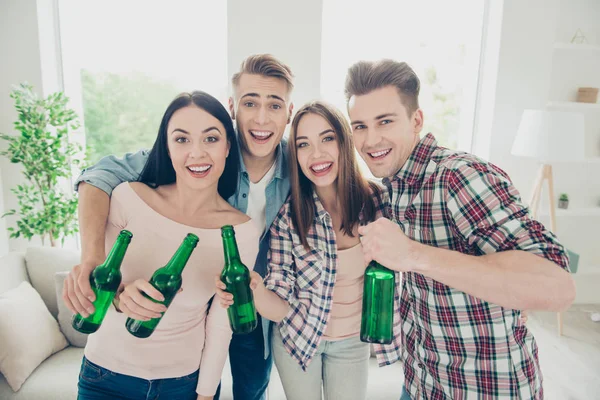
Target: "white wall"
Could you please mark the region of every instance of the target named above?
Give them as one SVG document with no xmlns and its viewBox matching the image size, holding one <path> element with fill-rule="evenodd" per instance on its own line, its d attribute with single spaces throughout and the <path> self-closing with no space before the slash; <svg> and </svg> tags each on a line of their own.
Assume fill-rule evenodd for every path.
<svg viewBox="0 0 600 400">
<path fill-rule="evenodd" d="M 13 100 L 9 98 L 12 86 L 22 82 L 29 82 L 40 97 L 61 90 L 61 67 L 59 57 L 56 20 L 56 0 L 0 0 L 0 51 L 3 61 L 0 65 L 0 132 L 11 134 L 18 134 L 13 128 L 13 124 L 17 117 Z M 25 181 L 19 165 L 12 164 L 4 157 L 0 157 L 1 180 L 0 193 L 0 210 L 4 211 L 18 207 L 18 201 L 9 189 Z M 9 251 L 23 251 L 28 245 L 41 245 L 41 239 L 35 238 L 30 242 L 23 239 L 8 239 L 6 226 L 15 226 L 16 217 L 8 217 L 0 220 L 0 256 Z M 66 241 L 73 248 L 74 240 Z M 5 141 L 0 145 L 5 147 Z"/>
<path fill-rule="evenodd" d="M 578 87 L 600 87 L 600 52 L 590 52 L 566 50 L 554 51 L 552 76 L 550 86 L 549 100 L 556 101 L 575 101 Z M 571 207 L 600 207 L 600 162 L 595 164 L 583 163 L 568 163 L 556 165 L 554 169 L 557 193 L 569 193 Z M 562 0 L 559 9 L 560 18 L 557 25 L 555 41 L 562 43 L 569 43 L 577 29 L 581 29 L 587 38 L 589 44 L 600 45 L 600 1 L 594 0 L 582 0 L 570 1 Z M 586 108 L 570 110 L 584 113 L 585 122 L 585 153 L 587 157 L 597 157 L 600 161 L 600 113 L 598 108 Z M 600 250 L 594 263 L 598 265 L 600 274 Z M 600 226 L 600 215 L 594 222 Z M 560 218 L 558 224 L 568 222 Z M 600 236 L 600 231 L 596 231 L 597 237 Z"/>
<path fill-rule="evenodd" d="M 588 43 L 600 44 L 600 2 L 597 0 L 575 0 L 571 1 L 565 0 L 561 0 L 559 13 L 560 17 L 558 21 L 555 38 L 556 42 L 566 43 L 570 42 L 578 28 L 587 36 Z"/>
<path fill-rule="evenodd" d="M 530 0 L 526 1 L 512 0 L 505 0 L 502 11 L 497 9 L 498 2 L 491 2 L 496 7 L 495 14 L 502 13 L 502 22 L 499 53 L 497 55 L 497 65 L 494 65 L 494 48 L 488 56 L 492 61 L 483 67 L 496 73 L 495 81 L 489 75 L 483 83 L 493 95 L 480 99 L 480 107 L 491 107 L 493 111 L 491 121 L 489 113 L 479 113 L 482 119 L 480 128 L 476 133 L 476 153 L 488 159 L 506 170 L 525 199 L 529 198 L 537 168 L 537 162 L 512 156 L 510 152 L 520 119 L 522 111 L 527 108 L 545 109 L 549 100 L 574 100 L 574 94 L 569 95 L 562 82 L 557 82 L 556 69 L 558 65 L 575 61 L 568 58 L 556 61 L 554 47 L 555 42 L 569 42 L 577 27 L 581 27 L 586 33 L 591 43 L 599 43 L 600 38 L 600 3 L 596 0 Z M 571 73 L 584 84 L 591 85 L 600 79 L 600 73 L 590 74 Z M 576 85 L 567 78 L 569 89 L 572 93 Z M 557 192 L 561 190 L 561 182 L 557 178 Z M 588 77 L 582 80 L 581 76 L 592 76 L 592 83 Z"/>
<path fill-rule="evenodd" d="M 583 303 L 600 303 L 600 249 L 598 245 L 600 236 L 600 213 L 595 213 L 588 216 L 571 217 L 568 213 L 557 217 L 557 231 L 564 243 L 580 254 L 579 271 L 574 275 L 578 291 L 576 302 Z M 567 101 L 574 101 L 577 88 L 583 86 L 600 87 L 600 52 L 593 53 L 566 51 L 555 51 L 550 91 L 550 100 Z M 600 163 L 587 163 L 559 164 L 554 169 L 557 193 L 569 193 L 570 201 L 569 207 L 578 207 L 595 208 L 600 206 Z M 589 44 L 600 45 L 600 0 L 579 0 L 573 1 L 561 0 L 555 42 L 569 43 L 577 29 L 581 29 L 587 38 Z M 586 156 L 591 157 L 600 157 L 600 112 L 596 109 L 588 110 L 584 108 L 586 142 Z"/>
<path fill-rule="evenodd" d="M 559 1 L 555 0 L 532 0 L 524 2 L 517 0 L 506 0 L 504 3 L 500 49 L 497 71 L 496 93 L 492 124 L 489 154 L 489 160 L 506 170 L 525 199 L 528 199 L 537 170 L 535 162 L 509 155 L 515 137 L 523 108 L 545 108 L 548 97 L 551 73 L 552 69 L 551 65 Z"/>
<path fill-rule="evenodd" d="M 13 123 L 17 117 L 13 101 L 9 97 L 12 85 L 26 81 L 33 85 L 40 94 L 43 86 L 40 53 L 37 11 L 37 4 L 35 0 L 0 0 L 0 52 L 3 60 L 0 64 L 0 131 L 9 134 L 14 134 Z M 1 180 L 2 184 L 0 201 L 4 211 L 17 207 L 17 201 L 10 189 L 24 180 L 20 168 L 16 165 L 9 163 L 5 157 L 0 157 Z M 21 241 L 7 241 L 6 224 L 13 225 L 15 217 L 9 217 L 0 220 L 0 255 L 4 254 L 10 249 L 23 249 L 26 244 Z M 5 148 L 5 141 L 1 145 Z"/>
<path fill-rule="evenodd" d="M 319 98 L 320 92 L 321 44 L 322 0 L 283 1 L 277 0 L 258 0 L 254 1 L 228 0 L 228 71 L 230 76 L 237 72 L 243 59 L 252 54 L 259 53 L 270 53 L 290 66 L 295 76 L 295 87 L 292 97 L 296 109 L 308 101 Z"/>
<path fill-rule="evenodd" d="M 476 152 L 506 170 L 525 200 L 529 200 L 538 165 L 535 161 L 512 156 L 510 152 L 522 112 L 525 108 L 546 109 L 548 100 L 574 101 L 574 92 L 578 86 L 600 86 L 600 73 L 584 60 L 576 59 L 576 53 L 557 54 L 553 46 L 557 42 L 568 43 L 577 29 L 582 28 L 590 43 L 600 44 L 600 2 L 593 0 L 505 0 L 503 5 L 501 37 L 499 48 L 496 81 L 486 82 L 489 94 L 483 97 L 480 106 L 485 110 L 493 109 L 491 122 L 485 112 L 480 113 L 481 123 L 476 142 Z M 579 270 L 575 277 L 578 288 L 577 302 L 600 302 L 597 288 L 600 283 L 600 252 L 597 245 L 600 234 L 598 216 L 580 218 L 566 215 L 557 217 L 557 235 L 566 246 L 580 254 Z M 554 164 L 555 197 L 562 192 L 570 193 L 570 208 L 599 206 L 600 195 L 600 164 Z M 542 197 L 542 223 L 550 223 L 543 215 L 548 208 L 547 192 Z M 487 56 L 493 59 L 493 52 Z M 493 63 L 486 68 L 494 68 Z M 588 154 L 595 149 L 587 149 Z"/>
</svg>

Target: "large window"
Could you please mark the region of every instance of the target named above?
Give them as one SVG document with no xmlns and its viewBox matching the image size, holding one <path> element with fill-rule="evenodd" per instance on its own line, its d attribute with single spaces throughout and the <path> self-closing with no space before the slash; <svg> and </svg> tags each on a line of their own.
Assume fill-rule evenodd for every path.
<svg viewBox="0 0 600 400">
<path fill-rule="evenodd" d="M 224 101 L 227 94 L 227 5 L 225 1 L 186 1 L 164 2 L 133 0 L 126 1 L 106 0 L 99 2 L 83 2 L 76 0 L 59 0 L 59 17 L 65 91 L 83 117 L 85 142 L 90 162 L 95 162 L 104 155 L 113 154 L 121 155 L 126 152 L 151 147 L 155 139 L 163 112 L 175 95 L 183 91 L 203 90 Z"/>
<path fill-rule="evenodd" d="M 346 109 L 343 91 L 345 75 L 349 66 L 356 61 L 389 58 L 409 63 L 420 77 L 421 83 L 420 105 L 425 115 L 425 132 L 433 132 L 442 146 L 470 151 L 471 144 L 479 68 L 485 0 L 457 0 L 453 1 L 415 0 L 371 0 L 366 2 L 361 0 L 324 0 L 323 17 L 321 95 L 342 109 Z"/>
</svg>

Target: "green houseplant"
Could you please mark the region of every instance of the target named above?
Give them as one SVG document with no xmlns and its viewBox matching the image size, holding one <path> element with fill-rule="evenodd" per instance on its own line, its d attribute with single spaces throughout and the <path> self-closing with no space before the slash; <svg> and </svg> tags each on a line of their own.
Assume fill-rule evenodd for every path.
<svg viewBox="0 0 600 400">
<path fill-rule="evenodd" d="M 558 206 L 558 208 L 565 209 L 567 209 L 569 201 L 568 194 L 564 193 L 561 193 L 559 197 Z"/>
<path fill-rule="evenodd" d="M 14 124 L 17 135 L 0 134 L 0 138 L 8 142 L 7 147 L 0 154 L 5 156 L 13 163 L 21 164 L 26 181 L 10 190 L 17 196 L 19 208 L 7 211 L 3 216 L 14 215 L 19 216 L 15 227 L 8 228 L 11 238 L 23 237 L 29 240 L 35 236 L 40 236 L 43 244 L 47 238 L 52 246 L 56 246 L 59 239 L 63 243 L 65 238 L 77 232 L 77 199 L 69 192 L 60 188 L 70 177 L 72 165 L 77 166 L 81 163 L 77 156 L 80 152 L 79 146 L 68 141 L 69 132 L 79 127 L 77 116 L 73 110 L 67 108 L 68 99 L 62 92 L 54 93 L 45 98 L 40 98 L 35 94 L 31 85 L 24 83 L 14 87 L 10 96 L 14 101 L 18 119 Z"/>
</svg>

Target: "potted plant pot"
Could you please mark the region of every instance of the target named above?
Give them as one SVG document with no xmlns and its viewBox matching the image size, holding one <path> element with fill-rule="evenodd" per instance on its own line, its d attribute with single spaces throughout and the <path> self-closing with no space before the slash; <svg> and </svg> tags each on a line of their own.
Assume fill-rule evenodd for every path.
<svg viewBox="0 0 600 400">
<path fill-rule="evenodd" d="M 568 195 L 565 193 L 564 193 L 560 195 L 558 203 L 558 208 L 562 209 L 566 209 L 568 208 L 569 200 Z"/>
</svg>

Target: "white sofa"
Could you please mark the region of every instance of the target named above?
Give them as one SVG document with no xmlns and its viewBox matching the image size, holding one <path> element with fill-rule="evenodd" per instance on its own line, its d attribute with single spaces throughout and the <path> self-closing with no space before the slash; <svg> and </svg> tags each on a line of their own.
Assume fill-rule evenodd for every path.
<svg viewBox="0 0 600 400">
<path fill-rule="evenodd" d="M 58 320 L 60 305 L 62 322 L 61 331 L 68 340 L 78 334 L 74 331 L 67 333 L 69 315 L 65 314 L 66 307 L 58 303 L 63 301 L 60 297 L 57 302 L 56 289 L 58 285 L 62 286 L 61 274 L 55 276 L 57 272 L 70 270 L 79 260 L 79 254 L 67 250 L 45 247 L 31 247 L 25 254 L 13 252 L 0 259 L 0 295 L 19 286 L 24 281 L 28 281 L 39 294 L 53 317 Z M 76 399 L 78 375 L 83 355 L 83 348 L 73 346 L 78 340 L 71 340 L 71 344 L 49 357 L 38 366 L 22 385 L 19 391 L 13 392 L 4 376 L 0 374 L 0 399 L 5 400 L 63 400 Z M 35 329 L 34 320 L 31 329 Z M 85 345 L 79 339 L 79 345 Z"/>
</svg>

